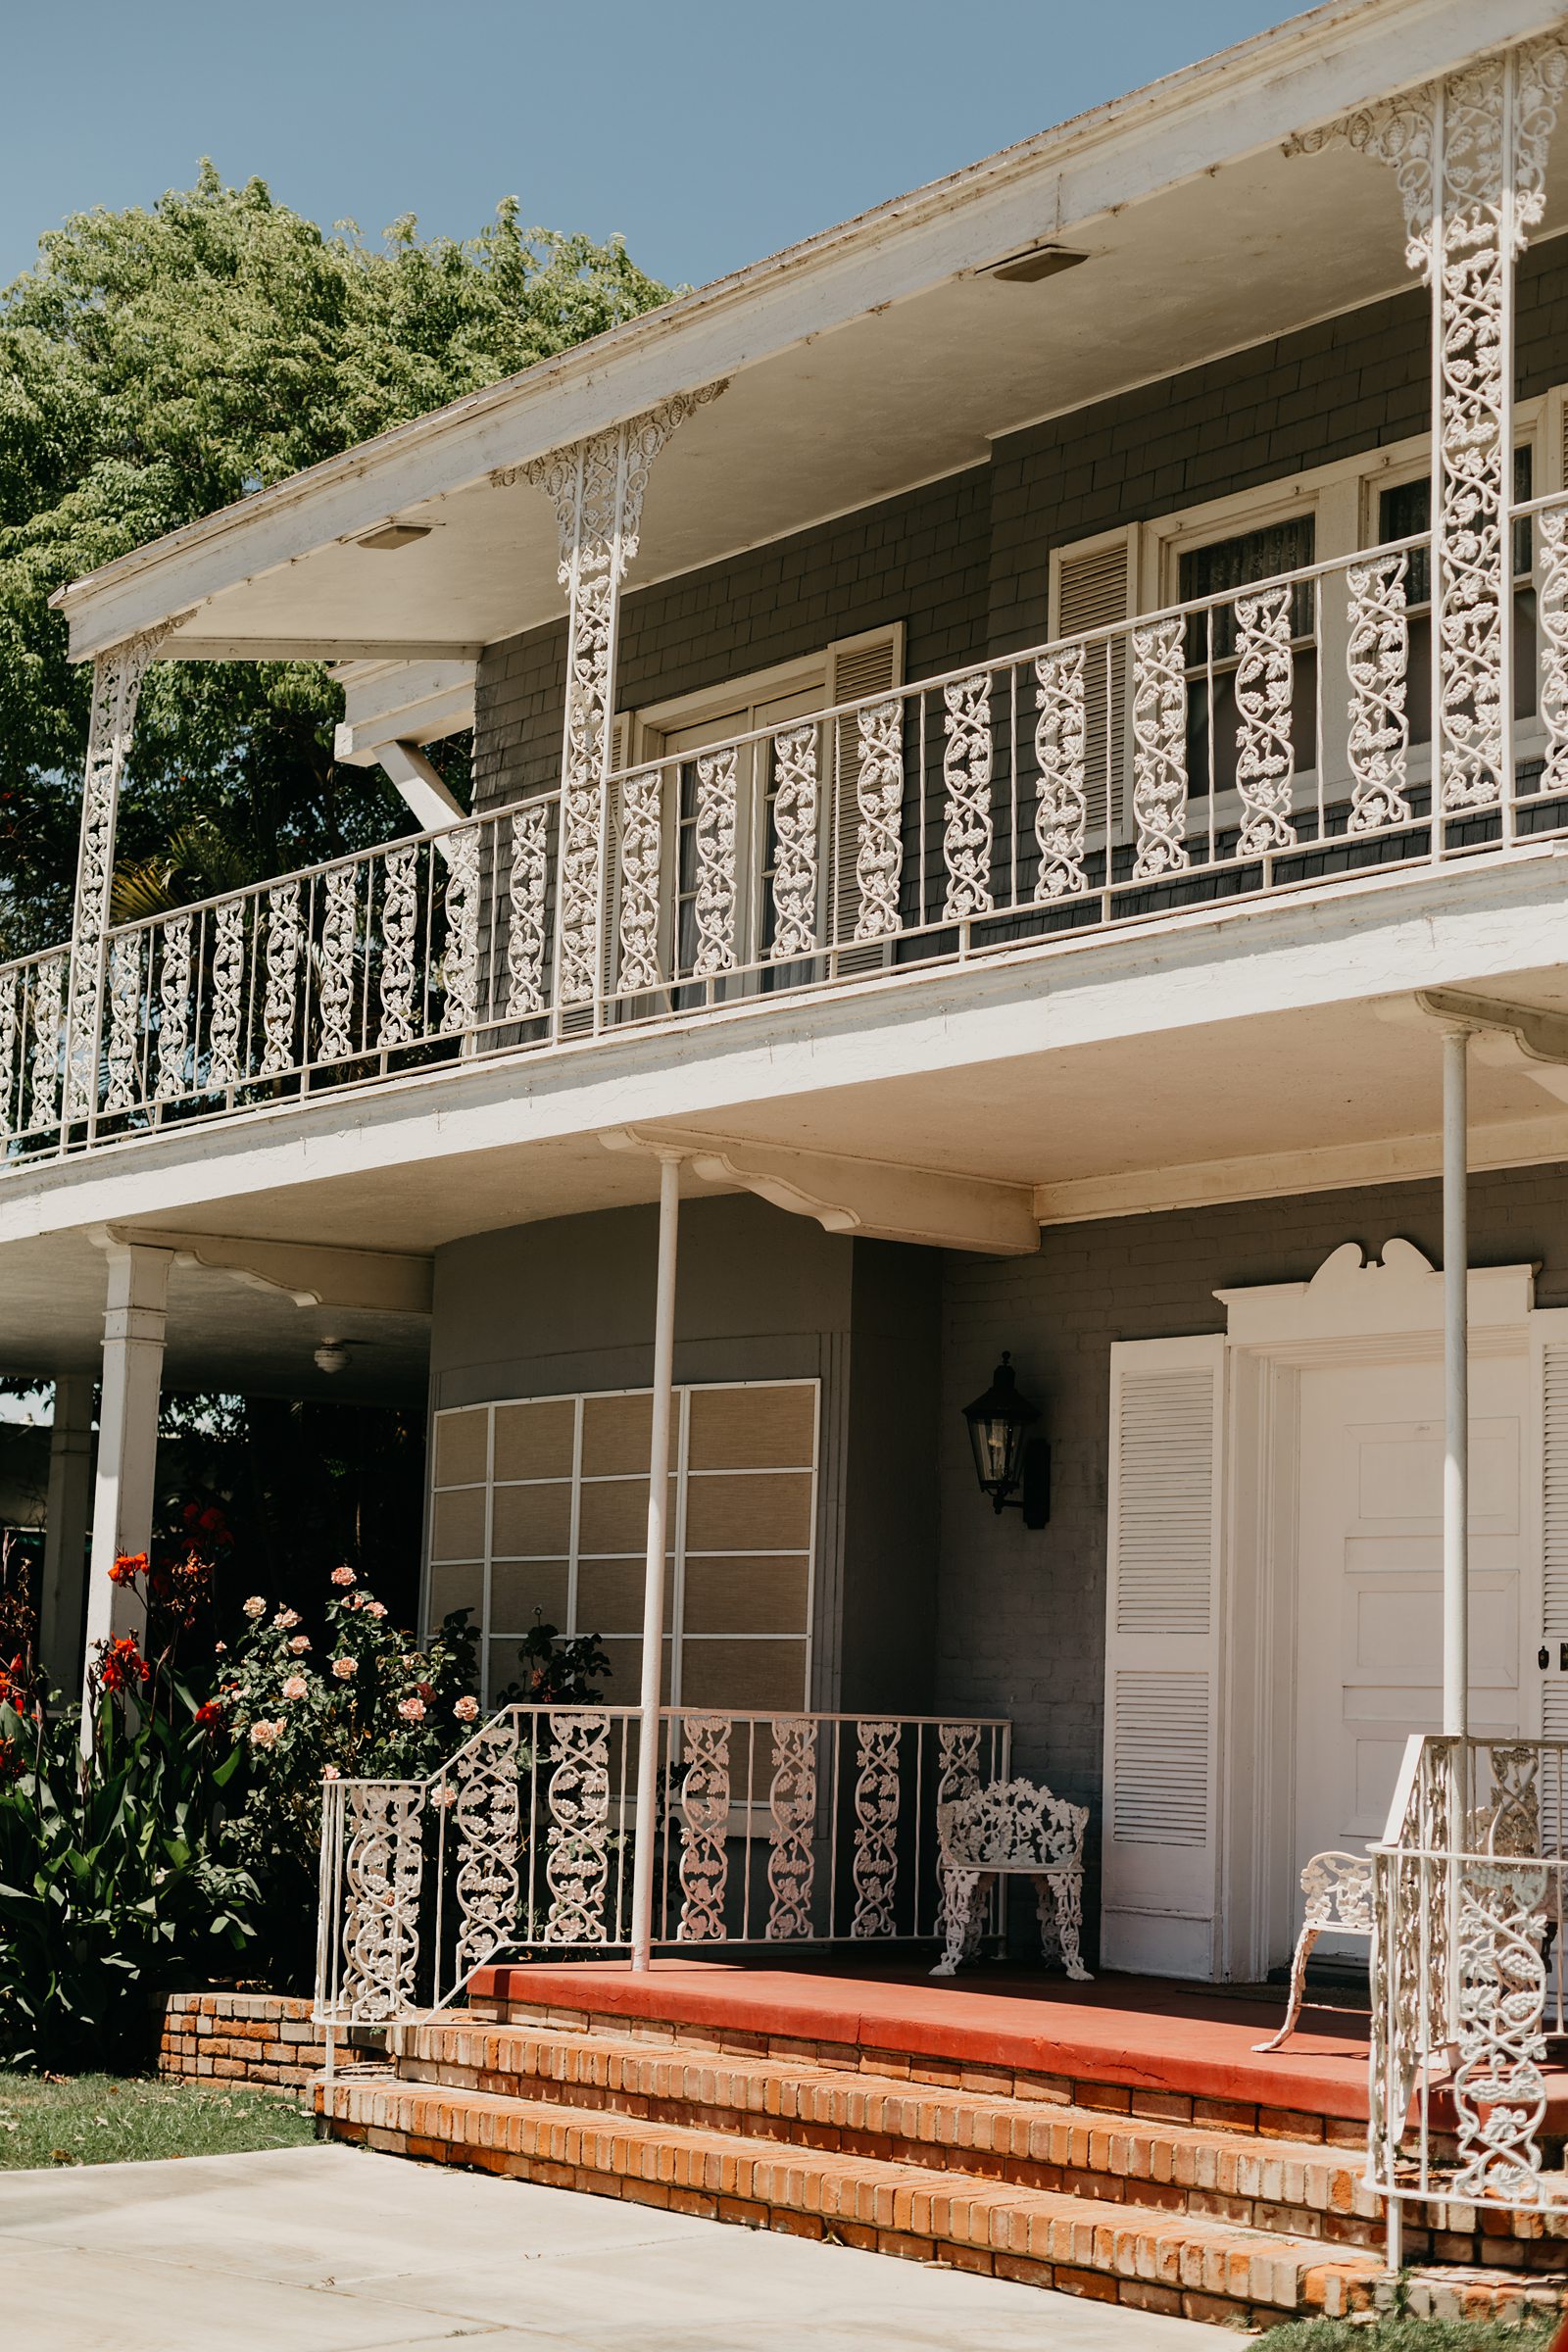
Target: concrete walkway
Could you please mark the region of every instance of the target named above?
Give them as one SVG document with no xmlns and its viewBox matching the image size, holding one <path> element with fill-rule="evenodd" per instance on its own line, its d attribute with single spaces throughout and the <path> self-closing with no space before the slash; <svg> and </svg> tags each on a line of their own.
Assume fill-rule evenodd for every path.
<svg viewBox="0 0 1568 2352">
<path fill-rule="evenodd" d="M 471 2339 L 477 2352 L 1209 2352 L 1221 2340 L 1211 2328 L 950 2271 L 343 2147 L 322 2145 L 253 2154 L 0 2175 L 0 2339 L 7 2352 L 392 2352 Z"/>
</svg>

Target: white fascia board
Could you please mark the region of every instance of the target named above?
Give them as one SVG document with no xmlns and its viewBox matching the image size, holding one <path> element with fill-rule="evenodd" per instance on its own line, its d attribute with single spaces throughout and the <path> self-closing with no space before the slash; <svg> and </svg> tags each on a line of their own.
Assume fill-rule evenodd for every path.
<svg viewBox="0 0 1568 2352">
<path fill-rule="evenodd" d="M 773 1008 L 705 1015 L 699 1023 L 420 1076 L 144 1139 L 0 1180 L 0 1242 L 139 1215 L 168 1225 L 179 1209 L 366 1171 L 666 1121 L 721 1134 L 739 1106 L 777 1103 L 893 1078 L 1019 1061 L 1031 1054 L 1396 996 L 1560 965 L 1565 848 L 1515 852 L 1464 876 L 1424 868 L 1400 879 L 1338 884 L 1297 900 L 1177 916 L 1082 946 L 1031 952 L 992 965 L 901 974 Z"/>
<path fill-rule="evenodd" d="M 1291 137 L 1296 132 L 1563 22 L 1565 9 L 1536 0 L 1335 0 L 1321 8 L 884 206 L 304 472 L 101 568 L 56 595 L 71 623 L 71 658 L 79 661 L 334 540 L 357 538 L 393 515 L 605 428 L 677 394 L 694 390 L 1051 234 L 1058 236 Z"/>
</svg>

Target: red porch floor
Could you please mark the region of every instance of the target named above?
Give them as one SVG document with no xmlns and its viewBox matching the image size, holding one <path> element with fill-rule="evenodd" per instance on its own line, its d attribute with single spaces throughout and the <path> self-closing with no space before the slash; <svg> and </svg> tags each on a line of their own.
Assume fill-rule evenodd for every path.
<svg viewBox="0 0 1568 2352">
<path fill-rule="evenodd" d="M 1283 2018 L 1284 1992 L 1200 1988 L 1166 1981 L 1111 1975 L 1082 1985 L 1027 1969 L 982 1967 L 957 1980 L 933 1982 L 919 1965 L 884 1961 L 805 1963 L 792 1969 L 668 1957 L 638 1975 L 624 1962 L 525 1963 L 478 1970 L 470 1990 L 476 2003 L 515 2003 L 587 2020 L 643 2020 L 766 2041 L 841 2045 L 939 2065 L 1051 2076 L 1070 2082 L 1256 2110 L 1260 2119 L 1315 2117 L 1340 2126 L 1363 2123 L 1367 2113 L 1367 2015 L 1345 1994 L 1307 2002 L 1298 2029 L 1282 2050 L 1264 2055 L 1251 2046 L 1274 2033 Z M 1548 2079 L 1547 2133 L 1568 2132 L 1568 2070 L 1554 2068 Z"/>
<path fill-rule="evenodd" d="M 1348 2005 L 1306 2007 L 1298 2031 L 1281 2052 L 1263 2056 L 1250 2047 L 1278 2029 L 1285 1998 L 1239 1997 L 1162 1981 L 1111 1976 L 1084 1985 L 1025 1970 L 981 1968 L 956 1980 L 933 1982 L 917 1965 L 822 1963 L 790 1969 L 662 1958 L 646 1974 L 633 1974 L 626 1963 L 527 1963 L 479 1970 L 472 1996 L 604 2018 L 653 2020 L 713 2032 L 854 2046 L 970 2067 L 988 2067 L 1348 2121 L 1366 2117 L 1366 2015 Z"/>
</svg>

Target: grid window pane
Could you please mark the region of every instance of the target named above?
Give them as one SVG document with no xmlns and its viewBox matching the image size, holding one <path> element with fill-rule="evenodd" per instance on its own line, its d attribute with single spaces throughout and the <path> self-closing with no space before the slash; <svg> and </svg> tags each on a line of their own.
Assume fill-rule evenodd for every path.
<svg viewBox="0 0 1568 2352">
<path fill-rule="evenodd" d="M 495 1452 L 494 1473 L 497 1479 L 570 1478 L 573 1467 L 575 1417 L 574 1399 L 565 1398 L 498 1406 L 495 1415 Z"/>
<path fill-rule="evenodd" d="M 684 1629 L 687 1635 L 729 1634 L 806 1634 L 808 1623 L 808 1558 L 804 1554 L 767 1557 L 688 1556 L 685 1569 Z"/>
<path fill-rule="evenodd" d="M 689 1467 L 694 1470 L 809 1467 L 812 1455 L 816 1394 L 810 1387 L 761 1387 L 694 1391 L 690 1405 Z"/>
<path fill-rule="evenodd" d="M 802 1641 L 751 1641 L 686 1637 L 682 1647 L 682 1704 L 739 1709 L 799 1710 L 805 1705 L 806 1643 Z"/>
<path fill-rule="evenodd" d="M 432 1560 L 440 1561 L 484 1559 L 486 1492 L 481 1488 L 459 1489 L 435 1495 L 432 1531 Z"/>
<path fill-rule="evenodd" d="M 492 1550 L 496 1556 L 514 1557 L 566 1555 L 570 1550 L 571 1492 L 570 1482 L 495 1488 L 493 1510 Z"/>
<path fill-rule="evenodd" d="M 569 1562 L 564 1560 L 493 1561 L 491 1573 L 491 1626 L 493 1633 L 519 1638 L 529 1632 L 539 1619 L 564 1631 L 568 1619 Z"/>
<path fill-rule="evenodd" d="M 470 1609 L 472 1627 L 477 1632 L 482 1614 L 484 1574 L 482 1561 L 432 1567 L 430 1582 L 429 1622 L 432 1630 L 439 1628 L 447 1615 L 463 1608 Z"/>
<path fill-rule="evenodd" d="M 751 1476 L 721 1473 L 690 1478 L 686 1504 L 686 1542 L 689 1550 L 807 1549 L 810 1540 L 811 1479 L 808 1472 L 766 1472 Z"/>
<path fill-rule="evenodd" d="M 577 1590 L 577 1625 L 600 1634 L 624 1634 L 641 1631 L 644 1603 L 645 1559 L 641 1557 L 603 1560 L 584 1557 L 579 1560 Z M 664 1619 L 666 1630 L 673 1630 L 675 1588 L 674 1565 L 672 1555 L 666 1565 Z"/>
<path fill-rule="evenodd" d="M 584 1400 L 582 1475 L 586 1478 L 642 1473 L 646 1478 L 650 1457 L 652 1423 L 652 1399 L 648 1394 L 589 1396 Z"/>
<path fill-rule="evenodd" d="M 483 1406 L 442 1414 L 436 1416 L 433 1483 L 437 1488 L 483 1482 L 486 1475 L 488 1407 Z"/>
</svg>

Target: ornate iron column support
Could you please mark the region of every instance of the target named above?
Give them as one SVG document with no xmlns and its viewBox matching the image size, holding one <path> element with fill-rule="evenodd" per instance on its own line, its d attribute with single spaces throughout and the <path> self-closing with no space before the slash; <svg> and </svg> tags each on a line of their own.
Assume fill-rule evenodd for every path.
<svg viewBox="0 0 1568 2352">
<path fill-rule="evenodd" d="M 1543 211 L 1547 151 L 1568 76 L 1568 35 L 1553 33 L 1375 105 L 1291 143 L 1295 151 L 1311 152 L 1339 138 L 1394 169 L 1404 207 L 1408 262 L 1433 292 L 1432 383 L 1433 841 L 1441 848 L 1443 820 L 1500 804 L 1505 839 L 1512 823 L 1512 483 L 1515 264 Z"/>
<path fill-rule="evenodd" d="M 119 793 L 130 745 L 142 678 L 168 631 L 163 628 L 130 638 L 95 660 L 72 945 L 63 1114 L 66 1124 L 90 1117 L 96 1107 L 98 1063 L 105 989 L 105 969 Z"/>
<path fill-rule="evenodd" d="M 556 952 L 557 1012 L 592 1001 L 600 991 L 609 818 L 607 786 L 610 775 L 619 592 L 626 567 L 638 551 L 642 504 L 652 463 L 678 425 L 726 388 L 720 381 L 675 399 L 604 432 L 523 466 L 521 475 L 547 494 L 555 506 L 561 549 L 558 578 L 568 593 L 569 612 Z M 494 477 L 501 485 L 516 477 L 509 470 Z"/>
</svg>

